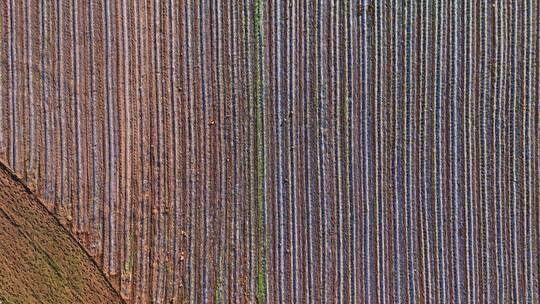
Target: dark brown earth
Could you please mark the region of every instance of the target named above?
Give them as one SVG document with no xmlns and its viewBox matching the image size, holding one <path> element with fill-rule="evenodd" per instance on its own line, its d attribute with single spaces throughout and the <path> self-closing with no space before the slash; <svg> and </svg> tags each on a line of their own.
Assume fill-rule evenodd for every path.
<svg viewBox="0 0 540 304">
<path fill-rule="evenodd" d="M 52 215 L 25 185 L 4 165 L 0 162 L 0 303 L 124 303 L 94 262 L 73 237 Z"/>
</svg>

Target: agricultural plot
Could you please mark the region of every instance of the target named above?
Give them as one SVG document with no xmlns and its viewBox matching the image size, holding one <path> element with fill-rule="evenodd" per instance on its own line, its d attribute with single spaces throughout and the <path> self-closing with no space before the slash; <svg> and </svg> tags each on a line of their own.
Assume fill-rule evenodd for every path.
<svg viewBox="0 0 540 304">
<path fill-rule="evenodd" d="M 540 147 L 539 142 L 539 8 L 537 2 L 437 1 L 341 1 L 319 0 L 160 1 L 94 0 L 86 1 L 0 0 L 0 159 L 7 163 L 76 237 L 128 303 L 237 303 L 270 302 L 274 303 L 539 302 Z"/>
<path fill-rule="evenodd" d="M 12 171 L 0 162 L 0 303 L 112 303 L 116 304 L 124 303 L 119 295 L 114 289 L 92 259 L 76 240 L 45 207 L 42 203 L 20 180 Z"/>
</svg>

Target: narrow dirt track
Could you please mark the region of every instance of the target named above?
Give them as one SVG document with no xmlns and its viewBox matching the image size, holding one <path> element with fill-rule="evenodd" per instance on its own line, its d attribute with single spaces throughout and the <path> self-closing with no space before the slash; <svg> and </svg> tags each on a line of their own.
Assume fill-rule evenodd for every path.
<svg viewBox="0 0 540 304">
<path fill-rule="evenodd" d="M 540 24 L 538 1 L 472 1 L 206 0 L 88 0 L 0 0 L 0 158 L 8 163 L 80 240 L 125 299 L 135 303 L 269 302 L 274 303 L 539 302 L 540 143 Z"/>
</svg>

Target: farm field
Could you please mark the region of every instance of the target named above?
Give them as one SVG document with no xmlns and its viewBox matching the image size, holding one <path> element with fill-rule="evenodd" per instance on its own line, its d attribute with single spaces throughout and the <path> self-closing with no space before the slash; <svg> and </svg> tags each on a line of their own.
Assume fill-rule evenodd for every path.
<svg viewBox="0 0 540 304">
<path fill-rule="evenodd" d="M 540 302 L 540 179 L 540 50 L 539 4 L 534 1 L 462 1 L 200 0 L 88 0 L 0 0 L 0 157 L 82 245 L 121 296 L 130 303 L 399 303 Z"/>
<path fill-rule="evenodd" d="M 0 303 L 123 303 L 121 297 L 113 288 L 95 263 L 75 239 L 54 217 L 25 185 L 16 176 L 12 171 L 0 162 Z"/>
</svg>

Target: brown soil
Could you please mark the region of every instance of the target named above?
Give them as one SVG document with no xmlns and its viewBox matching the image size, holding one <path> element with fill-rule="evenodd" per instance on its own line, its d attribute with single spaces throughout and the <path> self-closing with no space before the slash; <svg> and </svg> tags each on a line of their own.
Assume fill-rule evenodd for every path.
<svg viewBox="0 0 540 304">
<path fill-rule="evenodd" d="M 67 230 L 60 224 L 34 195 L 4 164 L 0 163 L 0 303 L 124 303 L 91 258 Z"/>
</svg>

